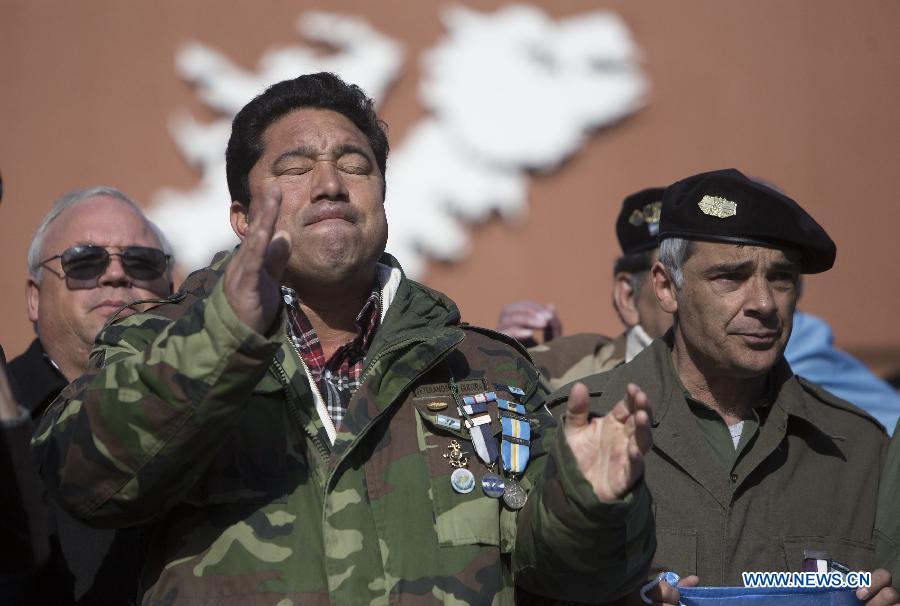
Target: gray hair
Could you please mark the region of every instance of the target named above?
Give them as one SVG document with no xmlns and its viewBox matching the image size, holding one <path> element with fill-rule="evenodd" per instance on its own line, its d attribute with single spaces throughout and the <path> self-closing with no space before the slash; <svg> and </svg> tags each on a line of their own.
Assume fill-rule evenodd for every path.
<svg viewBox="0 0 900 606">
<path fill-rule="evenodd" d="M 676 289 L 682 289 L 684 280 L 683 267 L 691 253 L 691 246 L 692 241 L 682 238 L 673 237 L 664 239 L 660 242 L 659 253 L 659 259 L 668 274 Z"/>
<path fill-rule="evenodd" d="M 147 218 L 136 202 L 116 188 L 107 186 L 99 186 L 66 193 L 58 199 L 44 218 L 32 237 L 28 250 L 27 261 L 29 273 L 37 283 L 41 282 L 43 268 L 41 267 L 44 239 L 49 226 L 65 211 L 95 197 L 102 196 L 113 198 L 129 207 L 139 214 L 159 241 L 163 251 L 171 257 L 167 271 L 167 275 L 171 281 L 171 274 L 174 263 L 174 251 L 170 243 L 158 226 Z"/>
</svg>

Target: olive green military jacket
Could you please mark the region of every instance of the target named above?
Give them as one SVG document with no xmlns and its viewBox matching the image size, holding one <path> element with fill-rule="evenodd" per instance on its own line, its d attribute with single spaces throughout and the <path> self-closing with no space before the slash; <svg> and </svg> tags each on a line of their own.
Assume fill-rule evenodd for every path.
<svg viewBox="0 0 900 606">
<path fill-rule="evenodd" d="M 164 304 L 111 325 L 101 335 L 92 356 L 92 369 L 64 391 L 42 423 L 34 443 L 46 483 L 68 510 L 93 525 L 117 527 L 153 523 L 143 578 L 143 604 L 385 604 L 390 603 L 511 604 L 515 582 L 535 593 L 583 601 L 608 600 L 632 590 L 646 574 L 654 544 L 649 496 L 642 484 L 623 502 L 602 505 L 579 472 L 564 440 L 555 441 L 556 423 L 543 407 L 536 373 L 526 353 L 502 335 L 461 324 L 456 306 L 444 296 L 404 278 L 395 262 L 384 292 L 383 317 L 368 353 L 363 378 L 332 444 L 325 431 L 305 369 L 287 337 L 284 315 L 270 336 L 257 334 L 240 322 L 226 301 L 220 279 L 230 254 L 188 278 L 180 293 Z M 515 513 L 477 488 L 466 495 L 453 491 L 447 457 L 454 439 L 468 452 L 469 468 L 479 480 L 487 470 L 474 454 L 465 429 L 445 426 L 436 415 L 458 418 L 451 385 L 462 394 L 494 391 L 502 398 L 523 402 L 533 423 L 532 460 L 521 482 L 530 494 L 525 508 Z M 494 413 L 492 431 L 501 431 Z"/>
<path fill-rule="evenodd" d="M 885 464 L 883 469 L 878 501 L 877 517 L 875 527 L 876 553 L 878 565 L 889 570 L 892 576 L 892 586 L 900 592 L 900 421 L 898 421 L 891 440 Z"/>
<path fill-rule="evenodd" d="M 875 566 L 873 531 L 878 485 L 887 440 L 883 428 L 864 411 L 795 376 L 783 360 L 773 370 L 773 402 L 754 439 L 731 470 L 712 457 L 712 451 L 687 403 L 687 394 L 671 362 L 671 331 L 665 339 L 657 340 L 627 364 L 612 371 L 583 380 L 591 393 L 593 411 L 603 415 L 623 397 L 627 383 L 636 383 L 647 393 L 652 410 L 652 448 L 645 458 L 645 481 L 652 494 L 658 545 L 651 571 L 673 571 L 683 576 L 697 573 L 703 586 L 742 586 L 741 571 L 801 571 L 805 550 L 827 551 L 831 558 L 855 570 L 872 570 Z M 548 398 L 548 405 L 556 411 L 569 389 L 564 387 Z"/>
<path fill-rule="evenodd" d="M 560 337 L 539 345 L 529 348 L 529 352 L 541 374 L 541 382 L 546 389 L 551 392 L 569 383 L 591 375 L 608 371 L 625 362 L 627 331 L 614 339 L 595 333 L 582 333 Z"/>
</svg>

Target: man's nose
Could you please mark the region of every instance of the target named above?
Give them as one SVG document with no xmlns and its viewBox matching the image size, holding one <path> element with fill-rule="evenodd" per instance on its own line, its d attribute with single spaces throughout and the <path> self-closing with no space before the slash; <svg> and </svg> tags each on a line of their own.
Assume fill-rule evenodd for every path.
<svg viewBox="0 0 900 606">
<path fill-rule="evenodd" d="M 108 265 L 98 281 L 98 285 L 113 286 L 131 286 L 133 282 L 131 278 L 125 271 L 119 254 L 111 254 Z"/>
<path fill-rule="evenodd" d="M 313 200 L 347 200 L 349 196 L 341 172 L 333 162 L 329 161 L 320 161 L 315 164 L 313 171 L 312 187 L 311 194 Z"/>
<path fill-rule="evenodd" d="M 768 280 L 762 277 L 751 279 L 749 283 L 748 295 L 745 304 L 745 308 L 748 312 L 761 317 L 767 317 L 773 314 L 776 310 L 776 305 L 771 284 Z"/>
</svg>

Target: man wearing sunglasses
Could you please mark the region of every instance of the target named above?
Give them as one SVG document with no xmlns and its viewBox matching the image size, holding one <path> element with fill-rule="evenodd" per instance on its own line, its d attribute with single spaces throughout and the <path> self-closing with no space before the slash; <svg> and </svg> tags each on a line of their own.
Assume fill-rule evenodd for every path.
<svg viewBox="0 0 900 606">
<path fill-rule="evenodd" d="M 107 320 L 123 306 L 138 300 L 154 300 L 169 296 L 172 290 L 171 251 L 161 232 L 143 215 L 138 205 L 122 192 L 111 187 L 96 187 L 67 193 L 54 204 L 34 234 L 28 251 L 27 310 L 37 336 L 26 352 L 9 362 L 13 387 L 19 401 L 37 420 L 62 389 L 83 372 L 95 339 Z M 29 597 L 30 603 L 128 604 L 135 591 L 139 536 L 136 530 L 114 531 L 88 528 L 60 508 L 52 506 L 53 528 L 51 560 L 37 572 Z M 135 311 L 126 309 L 119 315 L 129 315 Z"/>
<path fill-rule="evenodd" d="M 96 336 L 110 317 L 125 305 L 140 300 L 165 298 L 172 292 L 171 251 L 162 234 L 143 214 L 135 202 L 118 190 L 110 187 L 94 187 L 65 194 L 54 204 L 34 234 L 28 251 L 27 310 L 37 336 L 27 351 L 10 362 L 10 369 L 16 383 L 20 400 L 37 418 L 65 385 L 83 372 Z M 121 313 L 128 316 L 134 310 L 126 309 Z"/>
</svg>

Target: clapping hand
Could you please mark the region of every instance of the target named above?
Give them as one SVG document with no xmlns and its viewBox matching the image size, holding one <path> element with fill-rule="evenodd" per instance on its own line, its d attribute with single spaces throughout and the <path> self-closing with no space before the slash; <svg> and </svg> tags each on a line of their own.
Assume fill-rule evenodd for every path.
<svg viewBox="0 0 900 606">
<path fill-rule="evenodd" d="M 652 444 L 647 396 L 637 385 L 628 384 L 624 398 L 617 403 L 607 416 L 589 418 L 588 390 L 583 383 L 576 383 L 570 391 L 565 417 L 564 434 L 581 472 L 590 484 L 599 500 L 607 503 L 620 500 L 628 494 L 643 473 L 643 457 Z"/>
</svg>

